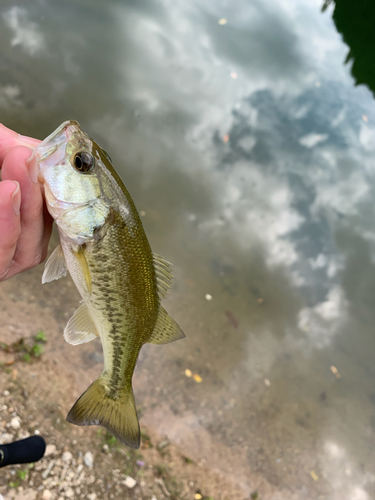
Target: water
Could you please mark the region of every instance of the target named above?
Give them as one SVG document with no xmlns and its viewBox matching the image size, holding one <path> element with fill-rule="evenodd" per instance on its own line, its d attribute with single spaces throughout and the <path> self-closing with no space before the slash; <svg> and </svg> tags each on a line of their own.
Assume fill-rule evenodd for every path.
<svg viewBox="0 0 375 500">
<path fill-rule="evenodd" d="M 359 33 L 347 31 L 351 17 L 339 4 L 334 18 L 345 40 L 351 44 L 355 62 L 345 63 L 349 50 L 332 21 L 333 4 L 322 14 L 319 0 L 208 1 L 41 1 L 30 3 L 3 1 L 0 34 L 0 121 L 19 132 L 43 138 L 66 119 L 75 119 L 109 152 L 143 216 L 144 225 L 153 249 L 175 264 L 177 281 L 165 305 L 187 334 L 186 340 L 163 347 L 145 346 L 135 374 L 135 393 L 143 411 L 142 421 L 177 443 L 188 454 L 237 481 L 249 493 L 259 487 L 266 499 L 300 499 L 369 500 L 375 497 L 375 367 L 374 305 L 375 301 L 375 240 L 374 193 L 375 111 L 370 70 L 366 72 L 371 46 L 359 43 Z M 186 368 L 202 377 L 201 384 L 184 375 Z"/>
</svg>

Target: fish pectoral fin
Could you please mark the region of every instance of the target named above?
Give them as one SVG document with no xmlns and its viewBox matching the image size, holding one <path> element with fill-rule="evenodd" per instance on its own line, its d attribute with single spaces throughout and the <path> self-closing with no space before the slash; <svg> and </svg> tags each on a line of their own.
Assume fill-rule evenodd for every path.
<svg viewBox="0 0 375 500">
<path fill-rule="evenodd" d="M 154 253 L 153 254 L 153 259 L 154 265 L 157 281 L 157 286 L 158 292 L 160 299 L 164 298 L 168 293 L 170 287 L 171 287 L 173 280 L 172 268 L 172 264 L 167 261 L 162 257 Z"/>
<path fill-rule="evenodd" d="M 45 268 L 42 277 L 42 284 L 50 282 L 59 279 L 67 275 L 67 269 L 63 252 L 60 243 L 50 256 L 45 265 Z"/>
<path fill-rule="evenodd" d="M 92 283 L 90 270 L 86 259 L 85 253 L 82 247 L 79 247 L 77 251 L 74 252 L 75 256 L 76 257 L 78 261 L 85 280 L 87 291 L 87 292 L 90 296 L 92 292 Z"/>
<path fill-rule="evenodd" d="M 133 448 L 139 448 L 140 444 L 140 431 L 133 392 L 131 387 L 125 388 L 115 397 L 109 397 L 100 378 L 93 382 L 82 396 L 78 399 L 69 412 L 67 416 L 67 421 L 79 426 L 100 425 L 104 427 L 112 434 L 123 443 Z"/>
<path fill-rule="evenodd" d="M 160 307 L 159 312 L 154 329 L 148 342 L 155 344 L 165 344 L 177 340 L 181 339 L 185 337 L 185 335 L 179 326 L 168 314 L 164 308 Z"/>
<path fill-rule="evenodd" d="M 82 304 L 74 313 L 68 322 L 64 330 L 64 337 L 67 342 L 72 345 L 77 345 L 88 342 L 96 338 L 99 334 L 93 321 L 91 317 L 88 309 L 86 304 Z"/>
</svg>

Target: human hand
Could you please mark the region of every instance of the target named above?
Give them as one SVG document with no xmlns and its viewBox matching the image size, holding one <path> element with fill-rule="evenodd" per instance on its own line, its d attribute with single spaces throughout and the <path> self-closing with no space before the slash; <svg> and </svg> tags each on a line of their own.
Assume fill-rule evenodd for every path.
<svg viewBox="0 0 375 500">
<path fill-rule="evenodd" d="M 4 281 L 18 273 L 35 267 L 45 259 L 48 251 L 48 243 L 52 228 L 52 219 L 48 213 L 44 201 L 40 185 L 38 181 L 36 168 L 26 163 L 31 154 L 31 149 L 41 141 L 28 137 L 22 136 L 0 124 L 0 167 L 1 171 L 0 194 L 0 281 Z"/>
</svg>

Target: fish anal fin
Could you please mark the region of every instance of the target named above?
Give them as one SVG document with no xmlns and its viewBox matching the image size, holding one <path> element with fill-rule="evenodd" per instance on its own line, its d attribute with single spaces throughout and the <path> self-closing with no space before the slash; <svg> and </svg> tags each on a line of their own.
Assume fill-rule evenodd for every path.
<svg viewBox="0 0 375 500">
<path fill-rule="evenodd" d="M 136 410 L 133 392 L 131 387 L 125 389 L 115 397 L 109 397 L 101 380 L 101 377 L 93 382 L 82 396 L 78 399 L 69 412 L 67 416 L 67 421 L 79 426 L 100 425 L 104 427 L 120 441 L 130 447 L 135 448 L 139 448 L 140 444 L 140 430 Z"/>
<path fill-rule="evenodd" d="M 186 337 L 182 330 L 179 326 L 168 314 L 163 307 L 159 307 L 159 312 L 154 329 L 148 341 L 149 343 L 158 344 L 164 344 L 178 340 Z"/>
<path fill-rule="evenodd" d="M 60 243 L 49 257 L 45 265 L 44 271 L 42 277 L 42 284 L 57 280 L 67 275 L 67 269 L 63 252 Z"/>
<path fill-rule="evenodd" d="M 173 280 L 172 268 L 172 264 L 167 261 L 162 257 L 154 253 L 153 252 L 153 257 L 154 265 L 157 281 L 157 286 L 160 299 L 164 298 L 167 294 L 172 284 Z"/>
<path fill-rule="evenodd" d="M 74 313 L 68 322 L 64 330 L 64 337 L 67 343 L 74 345 L 77 345 L 88 342 L 94 339 L 99 335 L 97 331 L 96 327 L 91 317 L 88 309 L 86 304 L 82 304 Z"/>
</svg>

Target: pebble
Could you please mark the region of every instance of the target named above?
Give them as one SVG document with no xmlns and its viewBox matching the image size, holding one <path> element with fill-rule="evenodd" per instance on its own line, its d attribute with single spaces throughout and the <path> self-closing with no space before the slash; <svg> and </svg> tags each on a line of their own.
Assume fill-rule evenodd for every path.
<svg viewBox="0 0 375 500">
<path fill-rule="evenodd" d="M 92 468 L 94 464 L 94 458 L 92 453 L 88 451 L 88 452 L 85 453 L 83 458 L 84 462 L 87 467 Z"/>
<path fill-rule="evenodd" d="M 21 419 L 17 416 L 13 418 L 12 419 L 10 422 L 10 427 L 11 427 L 16 430 L 17 428 L 18 430 L 21 426 Z"/>
<path fill-rule="evenodd" d="M 43 456 L 47 457 L 55 454 L 57 450 L 55 445 L 53 444 L 48 444 L 46 447 L 45 455 Z"/>
<path fill-rule="evenodd" d="M 151 500 L 157 500 L 157 498 L 154 494 L 151 498 Z"/>
<path fill-rule="evenodd" d="M 167 439 L 165 440 L 164 440 L 157 445 L 157 448 L 160 450 L 170 445 L 170 441 Z"/>
<path fill-rule="evenodd" d="M 67 463 L 71 462 L 71 461 L 73 458 L 73 456 L 71 452 L 67 451 L 65 452 L 64 452 L 62 456 L 62 460 Z"/>
<path fill-rule="evenodd" d="M 212 296 L 210 294 L 206 294 L 205 297 L 207 301 L 211 301 L 212 300 Z"/>
<path fill-rule="evenodd" d="M 87 498 L 89 500 L 97 500 L 97 495 L 96 493 L 92 493 L 88 495 Z"/>
<path fill-rule="evenodd" d="M 0 435 L 0 440 L 1 444 L 6 444 L 11 442 L 12 440 L 13 442 L 14 436 L 12 434 L 8 433 L 2 433 L 4 434 Z"/>
<path fill-rule="evenodd" d="M 7 390 L 6 389 L 3 393 L 4 396 L 6 397 L 10 395 L 10 392 Z"/>
<path fill-rule="evenodd" d="M 124 485 L 130 489 L 134 488 L 137 483 L 137 481 L 133 478 L 129 476 L 127 476 L 125 480 L 123 482 Z"/>
<path fill-rule="evenodd" d="M 44 489 L 42 496 L 42 500 L 51 500 L 53 495 L 52 492 L 46 489 L 45 491 Z"/>
<path fill-rule="evenodd" d="M 65 494 L 64 492 L 65 497 L 70 498 L 74 498 L 75 494 L 75 493 L 73 489 L 69 487 L 65 492 Z"/>
<path fill-rule="evenodd" d="M 30 433 L 27 431 L 23 429 L 22 428 L 18 434 L 18 439 L 24 439 L 30 437 Z"/>
<path fill-rule="evenodd" d="M 106 453 L 109 453 L 109 448 L 108 444 L 104 444 L 102 448 L 102 451 Z"/>
</svg>

